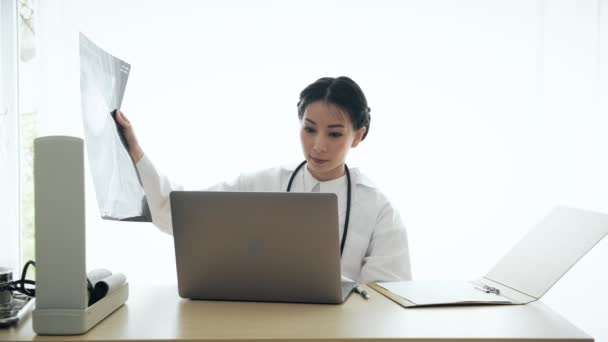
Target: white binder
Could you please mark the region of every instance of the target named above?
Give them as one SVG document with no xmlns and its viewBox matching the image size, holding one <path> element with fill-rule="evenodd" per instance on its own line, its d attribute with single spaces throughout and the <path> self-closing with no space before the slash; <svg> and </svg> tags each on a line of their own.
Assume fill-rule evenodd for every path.
<svg viewBox="0 0 608 342">
<path fill-rule="evenodd" d="M 608 215 L 600 213 L 560 206 L 555 208 L 517 244 L 483 277 L 474 281 L 416 281 L 377 283 L 369 284 L 372 288 L 405 307 L 436 306 L 445 305 L 498 304 L 526 304 L 539 299 L 575 264 L 608 233 Z"/>
</svg>

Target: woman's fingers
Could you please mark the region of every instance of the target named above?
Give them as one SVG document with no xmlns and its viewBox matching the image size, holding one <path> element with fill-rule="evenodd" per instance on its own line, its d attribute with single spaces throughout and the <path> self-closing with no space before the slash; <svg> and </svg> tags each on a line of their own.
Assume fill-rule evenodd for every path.
<svg viewBox="0 0 608 342">
<path fill-rule="evenodd" d="M 121 112 L 117 110 L 116 113 L 115 118 L 118 123 L 122 126 L 124 126 L 125 122 L 123 117 L 122 116 Z"/>
<path fill-rule="evenodd" d="M 126 117 L 121 111 L 117 111 L 117 115 L 116 116 L 117 120 L 120 124 L 122 126 L 126 128 L 127 127 L 131 124 L 130 123 L 128 119 Z"/>
<path fill-rule="evenodd" d="M 130 122 L 126 117 L 123 112 L 117 110 L 116 119 L 122 128 L 129 147 L 129 153 L 134 162 L 138 162 L 143 156 L 143 151 L 139 145 L 136 135 L 135 135 L 133 127 Z"/>
</svg>

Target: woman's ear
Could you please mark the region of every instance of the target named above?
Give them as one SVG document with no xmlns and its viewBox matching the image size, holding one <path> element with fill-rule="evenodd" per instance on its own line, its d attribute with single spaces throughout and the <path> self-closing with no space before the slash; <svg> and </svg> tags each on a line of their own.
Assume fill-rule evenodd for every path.
<svg viewBox="0 0 608 342">
<path fill-rule="evenodd" d="M 352 143 L 351 146 L 351 148 L 355 148 L 361 141 L 366 131 L 366 126 L 362 127 L 355 133 L 355 138 Z"/>
</svg>

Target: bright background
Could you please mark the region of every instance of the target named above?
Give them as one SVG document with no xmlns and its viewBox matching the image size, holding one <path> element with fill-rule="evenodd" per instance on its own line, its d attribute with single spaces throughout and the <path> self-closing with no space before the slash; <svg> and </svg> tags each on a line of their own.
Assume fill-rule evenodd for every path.
<svg viewBox="0 0 608 342">
<path fill-rule="evenodd" d="M 66 134 L 82 136 L 78 78 L 78 31 L 82 31 L 106 50 L 133 65 L 122 109 L 134 124 L 143 147 L 154 163 L 174 180 L 192 190 L 235 177 L 239 173 L 301 160 L 296 109 L 299 91 L 319 77 L 348 75 L 361 85 L 372 110 L 371 132 L 364 143 L 350 153 L 348 165 L 360 167 L 391 199 L 404 217 L 408 230 L 415 279 L 474 279 L 485 274 L 550 208 L 559 203 L 608 213 L 608 98 L 608 0 L 504 1 L 463 0 L 401 1 L 145 1 L 64 1 L 39 2 L 37 44 L 39 69 L 37 135 Z M 99 266 L 125 272 L 134 289 L 149 282 L 176 283 L 172 240 L 149 224 L 110 222 L 99 219 L 90 177 L 87 198 L 88 262 L 91 268 Z M 608 241 L 602 241 L 542 298 L 544 302 L 599 341 L 608 341 L 605 319 L 608 315 Z"/>
</svg>

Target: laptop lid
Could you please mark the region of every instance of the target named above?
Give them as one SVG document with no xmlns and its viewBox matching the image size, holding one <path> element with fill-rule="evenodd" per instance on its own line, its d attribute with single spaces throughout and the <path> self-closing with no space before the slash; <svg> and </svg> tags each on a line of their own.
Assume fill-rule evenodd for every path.
<svg viewBox="0 0 608 342">
<path fill-rule="evenodd" d="M 179 294 L 183 298 L 214 300 L 270 301 L 316 303 L 343 303 L 341 284 L 337 198 L 336 194 L 320 193 L 300 193 L 175 191 L 170 194 Z"/>
<path fill-rule="evenodd" d="M 561 206 L 557 206 L 499 261 L 485 277 L 493 282 L 498 286 L 502 285 L 539 300 L 569 269 L 604 237 L 608 234 L 608 215 L 600 213 Z M 519 300 L 523 302 L 530 302 L 523 297 Z M 513 293 L 514 297 L 518 293 Z"/>
</svg>

